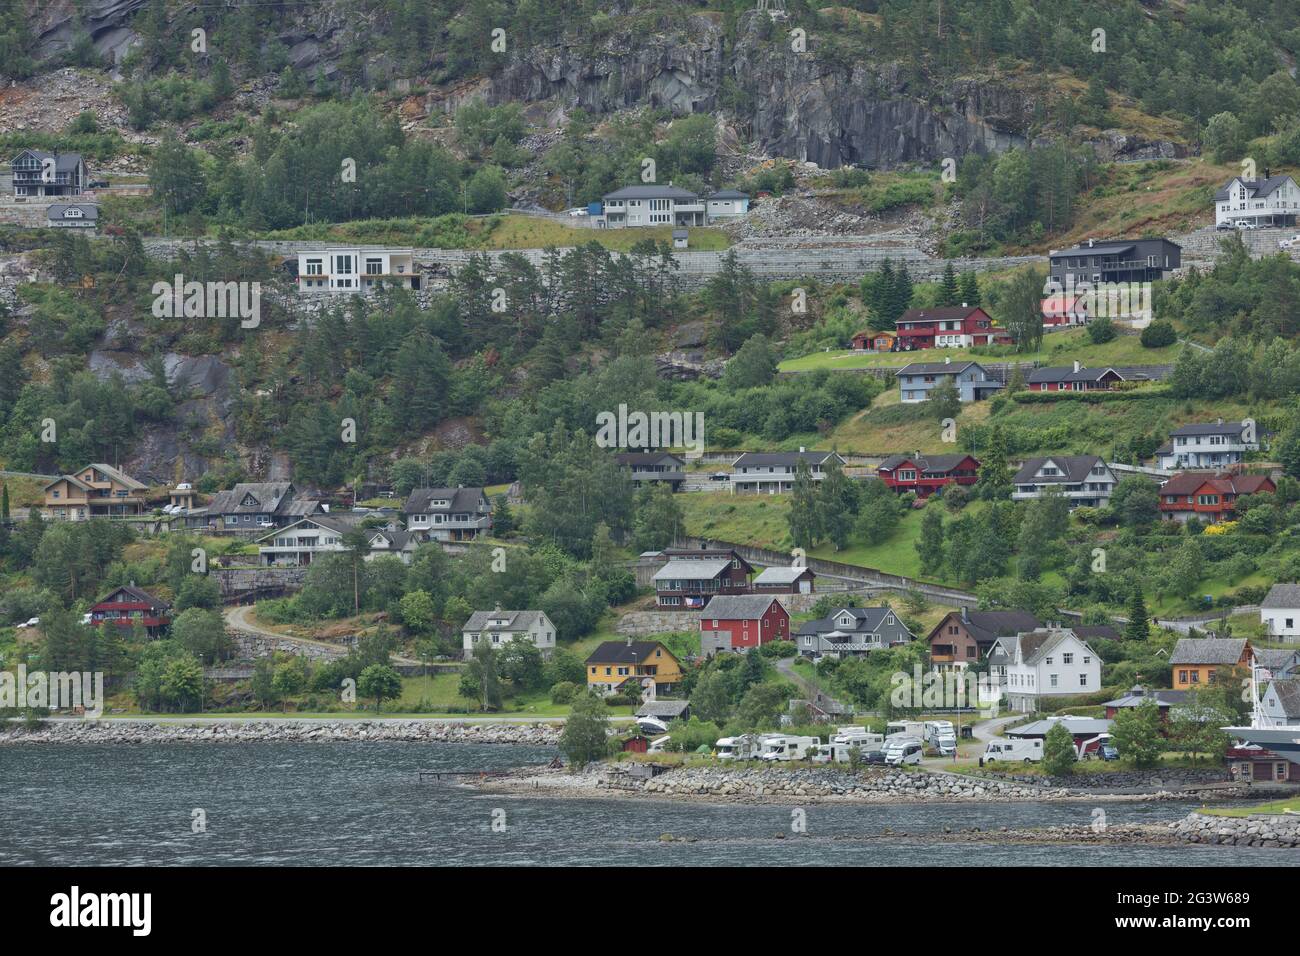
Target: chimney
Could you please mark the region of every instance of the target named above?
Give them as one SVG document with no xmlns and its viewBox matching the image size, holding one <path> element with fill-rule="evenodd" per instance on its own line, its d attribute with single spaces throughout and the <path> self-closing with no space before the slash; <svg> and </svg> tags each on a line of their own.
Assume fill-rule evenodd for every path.
<svg viewBox="0 0 1300 956">
<path fill-rule="evenodd" d="M 969 308 L 968 303 L 966 302 L 962 302 L 961 304 L 963 308 Z"/>
<path fill-rule="evenodd" d="M 950 355 L 946 355 L 944 360 L 944 364 L 947 365 L 951 364 L 951 357 Z"/>
<path fill-rule="evenodd" d="M 799 453 L 802 454 L 806 452 L 806 447 L 801 445 L 799 448 Z"/>
<path fill-rule="evenodd" d="M 1224 418 L 1220 417 L 1216 420 L 1216 424 L 1221 425 L 1224 423 Z"/>
<path fill-rule="evenodd" d="M 1089 239 L 1088 242 L 1088 247 L 1091 248 L 1095 245 L 1095 240 L 1093 239 Z"/>
<path fill-rule="evenodd" d="M 964 605 L 961 608 L 961 620 L 965 623 L 969 621 L 968 614 L 968 606 Z"/>
<path fill-rule="evenodd" d="M 633 643 L 633 639 L 631 635 L 628 635 L 626 641 L 626 646 L 630 648 Z"/>
<path fill-rule="evenodd" d="M 1077 373 L 1081 370 L 1081 366 L 1079 361 L 1075 360 L 1073 363 L 1073 372 Z"/>
</svg>

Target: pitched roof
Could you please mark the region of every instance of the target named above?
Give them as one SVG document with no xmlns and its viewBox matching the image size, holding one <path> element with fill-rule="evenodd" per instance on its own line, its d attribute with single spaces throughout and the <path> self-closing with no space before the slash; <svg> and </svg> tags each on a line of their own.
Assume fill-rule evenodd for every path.
<svg viewBox="0 0 1300 956">
<path fill-rule="evenodd" d="M 1170 657 L 1170 664 L 1209 664 L 1229 666 L 1235 665 L 1240 661 L 1246 645 L 1246 639 L 1233 639 L 1205 638 L 1201 639 L 1181 638 L 1177 643 Z"/>
<path fill-rule="evenodd" d="M 931 638 L 938 634 L 949 617 L 955 614 L 963 621 L 967 630 L 978 643 L 989 643 L 1001 636 L 1008 636 L 1021 632 L 1034 630 L 1041 626 L 1037 618 L 1028 611 L 1013 609 L 1004 610 L 966 611 L 951 611 L 931 632 Z"/>
<path fill-rule="evenodd" d="M 83 218 L 89 220 L 97 220 L 99 208 L 95 203 L 52 203 L 47 208 L 47 219 L 61 218 L 67 210 L 75 208 L 81 210 Z"/>
<path fill-rule="evenodd" d="M 1080 367 L 1077 371 L 1073 366 L 1046 366 L 1033 369 L 1026 380 L 1028 384 L 1062 383 L 1099 381 L 1110 372 L 1122 379 L 1125 377 L 1117 370 L 1109 366 L 1094 368 Z"/>
<path fill-rule="evenodd" d="M 1239 177 L 1235 177 L 1216 190 L 1215 197 L 1216 202 L 1230 199 L 1230 190 L 1233 183 L 1240 181 L 1246 188 L 1250 198 L 1262 198 L 1268 196 L 1280 186 L 1291 180 L 1290 176 L 1281 175 L 1260 179 L 1249 180 Z"/>
<path fill-rule="evenodd" d="M 897 321 L 899 323 L 921 321 L 946 321 L 963 320 L 976 312 L 988 313 L 980 306 L 954 306 L 923 309 L 907 309 Z"/>
<path fill-rule="evenodd" d="M 619 189 L 602 197 L 603 201 L 630 199 L 652 199 L 667 198 L 677 200 L 695 200 L 699 197 L 694 193 L 679 187 L 660 185 L 634 185 Z"/>
<path fill-rule="evenodd" d="M 635 717 L 662 717 L 675 718 L 680 716 L 689 708 L 689 702 L 684 700 L 656 700 L 645 702 L 636 712 Z"/>
<path fill-rule="evenodd" d="M 805 567 L 790 567 L 776 566 L 764 569 L 753 580 L 753 585 L 760 585 L 791 584 L 797 581 L 805 575 L 815 575 L 811 568 Z"/>
<path fill-rule="evenodd" d="M 1163 709 L 1181 703 L 1186 697 L 1188 692 L 1183 690 L 1161 689 L 1144 690 L 1140 685 L 1134 687 L 1130 692 L 1116 699 L 1104 703 L 1102 707 L 1129 708 L 1136 707 L 1149 700 L 1155 702 L 1157 706 Z"/>
<path fill-rule="evenodd" d="M 779 604 L 775 596 L 770 594 L 749 594 L 745 595 L 714 595 L 699 615 L 699 619 L 757 619 L 762 617 L 774 602 Z"/>
<path fill-rule="evenodd" d="M 836 622 L 846 611 L 854 617 L 855 622 L 850 629 L 857 632 L 875 633 L 891 612 L 890 608 L 882 606 L 872 607 L 841 607 L 825 618 L 804 622 L 798 629 L 796 633 L 800 635 L 826 634 L 837 630 L 845 630 Z"/>
<path fill-rule="evenodd" d="M 163 611 L 170 609 L 171 605 L 149 593 L 133 585 L 124 585 L 113 589 L 106 596 L 96 603 L 96 605 L 105 603 L 117 593 L 124 592 L 136 603 L 144 603 L 154 610 Z"/>
<path fill-rule="evenodd" d="M 1273 680 L 1269 686 L 1269 690 L 1276 694 L 1284 714 L 1289 718 L 1300 718 L 1300 680 L 1293 679 Z"/>
<path fill-rule="evenodd" d="M 147 489 L 147 485 L 127 475 L 115 467 L 102 463 L 93 463 L 86 467 L 91 467 L 103 473 L 115 481 L 128 487 L 138 490 L 142 490 Z"/>
<path fill-rule="evenodd" d="M 471 512 L 477 510 L 481 499 L 486 497 L 482 487 L 460 487 L 456 488 L 413 488 L 401 510 L 406 514 L 420 514 L 432 511 L 445 511 L 453 513 Z M 450 503 L 445 507 L 432 507 L 431 502 L 436 500 L 444 500 Z"/>
<path fill-rule="evenodd" d="M 794 467 L 800 459 L 806 461 L 809 465 L 822 464 L 833 456 L 839 459 L 842 464 L 843 459 L 834 451 L 803 451 L 799 452 L 756 453 L 747 452 L 739 456 L 733 463 L 733 468 L 749 466 L 779 466 Z"/>
<path fill-rule="evenodd" d="M 1287 609 L 1300 608 L 1300 584 L 1275 583 L 1270 589 L 1261 604 L 1261 608 L 1268 608 Z"/>
<path fill-rule="evenodd" d="M 1207 484 L 1223 494 L 1243 495 L 1257 493 L 1266 489 L 1265 485 L 1272 485 L 1271 479 L 1265 475 L 1222 473 L 1214 475 L 1192 472 L 1181 472 L 1168 479 L 1160 488 L 1160 494 L 1168 496 L 1180 496 L 1193 494 Z"/>
<path fill-rule="evenodd" d="M 720 200 L 745 199 L 749 198 L 747 194 L 734 189 L 722 189 L 710 194 L 707 198 L 711 200 Z"/>
<path fill-rule="evenodd" d="M 1108 625 L 1100 625 L 1096 626 L 1073 626 L 1071 629 L 1077 636 L 1086 641 L 1093 639 L 1099 639 L 1116 640 L 1120 639 L 1120 635 L 1115 627 Z"/>
<path fill-rule="evenodd" d="M 1052 456 L 1027 459 L 1013 478 L 1013 484 L 1031 483 L 1036 482 L 1070 484 L 1085 480 L 1093 468 L 1103 461 L 1096 455 L 1077 455 L 1075 456 Z M 1038 476 L 1038 471 L 1049 461 L 1055 464 L 1062 473 L 1054 476 Z"/>
<path fill-rule="evenodd" d="M 1008 738 L 1045 736 L 1056 724 L 1063 724 L 1072 735 L 1096 736 L 1110 731 L 1114 721 L 1108 719 L 1079 717 L 1075 718 L 1063 717 L 1054 719 L 1042 719 L 1005 731 Z"/>
<path fill-rule="evenodd" d="M 1288 667 L 1295 663 L 1300 662 L 1300 650 L 1252 648 L 1252 652 L 1256 663 L 1260 666 L 1275 671 Z"/>
<path fill-rule="evenodd" d="M 234 488 L 217 492 L 208 506 L 209 514 L 272 513 L 283 513 L 279 510 L 292 499 L 294 489 L 290 482 L 261 482 L 259 483 L 238 483 Z M 256 500 L 255 504 L 243 504 L 244 499 L 250 495 Z"/>
<path fill-rule="evenodd" d="M 462 627 L 462 632 L 478 632 L 488 629 L 489 620 L 507 620 L 506 624 L 493 626 L 492 629 L 503 631 L 526 631 L 538 623 L 543 612 L 535 610 L 494 610 L 490 611 L 475 611 Z"/>
<path fill-rule="evenodd" d="M 670 651 L 658 641 L 607 641 L 601 643 L 586 659 L 586 664 L 638 664 L 651 656 L 656 649 L 662 649 L 664 654 L 673 657 Z"/>
<path fill-rule="evenodd" d="M 25 149 L 18 154 L 10 162 L 11 166 L 23 153 L 29 153 L 40 161 L 50 158 L 55 160 L 55 172 L 70 172 L 83 162 L 81 154 L 76 152 L 66 152 L 55 153 L 34 149 Z"/>
<path fill-rule="evenodd" d="M 1078 257 L 1086 255 L 1107 255 L 1116 254 L 1133 249 L 1135 244 L 1131 242 L 1117 241 L 1108 243 L 1098 243 L 1091 245 L 1077 245 L 1069 249 L 1056 251 L 1049 254 L 1049 259 L 1055 259 L 1065 257 Z"/>
<path fill-rule="evenodd" d="M 925 474 L 946 474 L 972 457 L 964 454 L 949 454 L 945 455 L 894 455 L 889 457 L 880 465 L 878 470 L 885 471 L 892 471 L 902 464 L 909 462 L 913 463 Z"/>
<path fill-rule="evenodd" d="M 669 560 L 653 577 L 654 581 L 676 579 L 699 580 L 708 580 L 716 577 L 728 568 L 731 563 L 729 559 L 702 559 L 678 558 Z"/>
<path fill-rule="evenodd" d="M 911 363 L 900 369 L 895 373 L 896 377 L 901 377 L 905 375 L 913 375 L 958 374 L 973 366 L 983 369 L 977 362 L 971 361 L 964 362 Z"/>
<path fill-rule="evenodd" d="M 636 465 L 655 464 L 665 459 L 670 459 L 684 466 L 686 462 L 681 457 L 667 452 L 628 452 L 615 455 L 616 462 L 621 465 Z"/>
<path fill-rule="evenodd" d="M 1210 423 L 1194 423 L 1181 426 L 1170 433 L 1171 437 L 1188 437 L 1222 435 L 1240 436 L 1245 427 L 1243 422 L 1224 422 Z"/>
</svg>

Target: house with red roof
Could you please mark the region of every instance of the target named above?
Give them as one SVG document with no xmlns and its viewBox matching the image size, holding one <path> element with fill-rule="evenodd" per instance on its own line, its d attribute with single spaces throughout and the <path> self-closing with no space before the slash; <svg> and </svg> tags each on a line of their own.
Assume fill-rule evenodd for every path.
<svg viewBox="0 0 1300 956">
<path fill-rule="evenodd" d="M 972 307 L 964 306 L 908 310 L 896 321 L 897 349 L 901 351 L 949 347 L 969 347 L 977 345 L 1012 345 L 1011 335 L 1004 329 L 996 327 L 991 316 L 980 307 Z"/>
<path fill-rule="evenodd" d="M 1221 473 L 1216 475 L 1183 472 L 1175 475 L 1166 481 L 1160 490 L 1159 509 L 1163 520 L 1187 521 L 1191 516 L 1210 523 L 1234 519 L 1237 499 L 1243 495 L 1276 492 L 1276 485 L 1267 475 Z"/>
</svg>

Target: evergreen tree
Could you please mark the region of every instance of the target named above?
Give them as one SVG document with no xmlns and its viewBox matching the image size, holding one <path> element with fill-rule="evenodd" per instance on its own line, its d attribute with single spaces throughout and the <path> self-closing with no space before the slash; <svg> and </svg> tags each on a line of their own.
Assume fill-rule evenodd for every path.
<svg viewBox="0 0 1300 956">
<path fill-rule="evenodd" d="M 957 278 L 951 260 L 946 264 L 937 301 L 937 307 L 954 307 L 961 304 L 961 295 Z"/>
<path fill-rule="evenodd" d="M 845 474 L 837 459 L 833 458 L 827 463 L 826 473 L 817 490 L 821 526 L 829 536 L 837 552 L 846 547 L 853 532 L 853 516 L 857 506 L 855 485 Z"/>
<path fill-rule="evenodd" d="M 807 461 L 801 458 L 797 464 L 791 504 L 787 516 L 792 540 L 795 546 L 809 550 L 816 546 L 823 534 L 820 503 L 815 485 Z"/>
<path fill-rule="evenodd" d="M 1141 587 L 1134 585 L 1127 605 L 1126 614 L 1128 620 L 1124 628 L 1124 636 L 1125 640 L 1143 641 L 1148 640 L 1150 629 L 1147 609 Z"/>
<path fill-rule="evenodd" d="M 981 453 L 981 460 L 978 478 L 974 488 L 975 493 L 982 501 L 1009 500 L 1012 491 L 1011 476 L 1007 460 L 1007 451 L 1005 434 L 1001 426 L 995 424 L 990 428 L 987 449 Z"/>
<path fill-rule="evenodd" d="M 920 534 L 915 544 L 920 560 L 923 573 L 934 575 L 943 565 L 945 557 L 945 530 L 941 511 L 932 501 L 924 510 L 921 525 Z"/>
<path fill-rule="evenodd" d="M 976 273 L 972 270 L 961 273 L 959 282 L 960 298 L 961 303 L 973 308 L 982 305 L 982 300 Z"/>
</svg>

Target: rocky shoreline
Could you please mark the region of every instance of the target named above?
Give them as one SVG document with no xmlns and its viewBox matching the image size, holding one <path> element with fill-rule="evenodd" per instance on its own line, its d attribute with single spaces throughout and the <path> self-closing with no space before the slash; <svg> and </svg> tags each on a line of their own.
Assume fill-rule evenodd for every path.
<svg viewBox="0 0 1300 956">
<path fill-rule="evenodd" d="M 900 802 L 1127 801 L 1166 801 L 1240 797 L 1247 794 L 1245 787 L 1203 792 L 1158 789 L 1141 793 L 1105 794 L 1058 786 L 1048 787 L 939 772 L 916 772 L 873 768 L 858 772 L 837 768 L 764 768 L 688 767 L 671 770 L 652 777 L 639 775 L 640 764 L 597 764 L 580 771 L 527 768 L 477 781 L 474 786 L 493 793 L 576 798 L 638 797 L 712 802 L 809 804 L 823 802 L 890 803 Z"/>
<path fill-rule="evenodd" d="M 556 744 L 563 726 L 557 723 L 500 723 L 436 720 L 225 720 L 210 718 L 194 721 L 87 720 L 83 721 L 47 721 L 32 729 L 15 720 L 0 726 L 0 746 L 55 744 L 113 744 L 194 743 L 388 741 L 532 745 L 545 746 Z"/>
<path fill-rule="evenodd" d="M 1181 841 L 1195 844 L 1244 846 L 1270 848 L 1300 848 L 1300 815 L 1254 814 L 1244 817 L 1229 817 L 1209 815 L 1194 812 L 1171 827 Z"/>
</svg>

